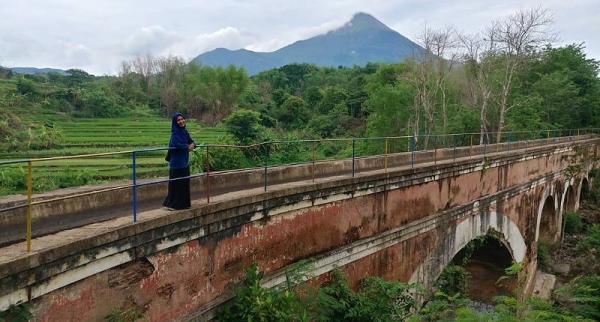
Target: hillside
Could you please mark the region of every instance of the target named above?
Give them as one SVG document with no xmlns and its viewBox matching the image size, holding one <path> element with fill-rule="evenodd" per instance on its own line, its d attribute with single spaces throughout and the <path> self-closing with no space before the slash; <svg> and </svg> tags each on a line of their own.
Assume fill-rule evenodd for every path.
<svg viewBox="0 0 600 322">
<path fill-rule="evenodd" d="M 38 74 L 57 73 L 61 75 L 67 75 L 66 71 L 61 69 L 47 68 L 24 67 L 23 67 L 13 67 L 9 68 L 13 73 L 18 74 L 34 74 L 32 75 Z"/>
</svg>

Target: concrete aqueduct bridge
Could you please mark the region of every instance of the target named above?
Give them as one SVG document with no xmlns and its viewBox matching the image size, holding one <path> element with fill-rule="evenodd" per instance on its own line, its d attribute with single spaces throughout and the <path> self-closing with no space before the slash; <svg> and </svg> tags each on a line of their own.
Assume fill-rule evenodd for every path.
<svg viewBox="0 0 600 322">
<path fill-rule="evenodd" d="M 430 287 L 443 269 L 468 242 L 491 231 L 502 241 L 514 261 L 523 263 L 526 273 L 521 281 L 525 295 L 531 292 L 537 265 L 537 240 L 555 241 L 560 238 L 563 214 L 578 208 L 579 198 L 597 154 L 600 139 L 591 134 L 564 138 L 421 152 L 413 168 L 410 154 L 363 158 L 355 161 L 360 173 L 349 177 L 352 165 L 349 161 L 323 162 L 317 166 L 323 171 L 330 168 L 334 175 L 316 180 L 304 180 L 314 168 L 308 164 L 269 169 L 276 176 L 286 175 L 288 179 L 276 181 L 266 193 L 260 188 L 229 192 L 224 188 L 233 182 L 230 174 L 214 175 L 215 190 L 223 193 L 212 196 L 210 205 L 199 201 L 189 210 L 173 212 L 158 209 L 141 212 L 137 223 L 131 223 L 129 217 L 119 217 L 37 237 L 33 241 L 33 252 L 26 253 L 22 242 L 0 248 L 0 311 L 12 305 L 28 302 L 35 321 L 99 321 L 116 309 L 137 308 L 148 321 L 201 321 L 211 319 L 221 305 L 231 299 L 231 290 L 243 276 L 243 270 L 255 261 L 265 276 L 264 285 L 273 286 L 283 283 L 285 271 L 301 260 L 309 260 L 314 268 L 315 283 L 326 282 L 332 269 L 341 268 L 354 287 L 366 276 L 377 276 L 400 281 L 418 281 Z M 245 180 L 261 180 L 261 169 L 240 171 L 236 176 Z M 389 163 L 386 171 L 382 170 L 384 161 Z"/>
</svg>

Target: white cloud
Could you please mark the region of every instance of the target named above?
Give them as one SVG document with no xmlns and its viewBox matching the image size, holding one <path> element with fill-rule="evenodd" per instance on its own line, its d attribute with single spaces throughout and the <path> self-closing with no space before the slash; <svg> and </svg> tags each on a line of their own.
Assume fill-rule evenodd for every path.
<svg viewBox="0 0 600 322">
<path fill-rule="evenodd" d="M 123 50 L 123 54 L 129 56 L 142 55 L 148 53 L 152 53 L 156 54 L 161 52 L 166 48 L 175 43 L 181 41 L 182 37 L 175 33 L 168 31 L 163 27 L 159 25 L 142 27 L 127 38 L 122 48 Z"/>
<path fill-rule="evenodd" d="M 121 47 L 122 51 L 120 53 L 125 60 L 130 59 L 138 55 L 144 55 L 148 53 L 158 56 L 178 56 L 187 59 L 191 59 L 203 52 L 211 50 L 219 47 L 223 47 L 231 49 L 237 49 L 242 48 L 256 40 L 255 36 L 249 33 L 230 26 L 223 28 L 211 33 L 204 33 L 193 35 L 187 35 L 175 32 L 158 25 L 141 28 L 128 37 Z"/>
<path fill-rule="evenodd" d="M 257 37 L 249 33 L 233 27 L 226 27 L 211 33 L 199 34 L 174 44 L 168 48 L 168 54 L 180 56 L 189 59 L 193 58 L 202 53 L 217 48 L 222 47 L 234 50 L 242 48 L 255 41 Z"/>
<path fill-rule="evenodd" d="M 285 33 L 278 35 L 278 38 L 272 38 L 256 42 L 247 46 L 245 49 L 262 52 L 268 52 L 273 51 L 299 40 L 305 39 L 322 34 L 340 27 L 349 20 L 352 18 L 349 16 L 342 19 L 337 19 L 314 26 L 295 28 Z"/>
<path fill-rule="evenodd" d="M 86 46 L 82 44 L 77 44 L 67 43 L 64 45 L 65 49 L 64 50 L 66 62 L 72 62 L 76 66 L 89 66 L 92 62 L 92 50 Z"/>
</svg>

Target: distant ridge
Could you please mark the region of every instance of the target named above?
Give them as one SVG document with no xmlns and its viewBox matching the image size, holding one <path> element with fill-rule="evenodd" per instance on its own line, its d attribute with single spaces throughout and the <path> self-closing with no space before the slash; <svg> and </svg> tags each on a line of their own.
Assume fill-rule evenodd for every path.
<svg viewBox="0 0 600 322">
<path fill-rule="evenodd" d="M 390 63 L 402 61 L 407 58 L 420 55 L 424 49 L 399 33 L 391 29 L 371 15 L 364 13 L 357 13 L 342 27 L 308 39 L 298 41 L 272 52 L 256 52 L 243 49 L 235 50 L 220 48 L 201 54 L 191 61 L 195 63 L 210 66 L 222 66 L 235 65 L 245 67 L 249 74 L 253 75 L 265 70 L 293 63 L 310 63 L 320 66 L 343 66 L 364 65 L 369 62 L 381 62 Z"/>
<path fill-rule="evenodd" d="M 38 74 L 57 73 L 63 75 L 67 74 L 65 70 L 60 69 L 48 68 L 23 67 L 13 67 L 9 68 L 13 73 L 18 74 Z"/>
</svg>

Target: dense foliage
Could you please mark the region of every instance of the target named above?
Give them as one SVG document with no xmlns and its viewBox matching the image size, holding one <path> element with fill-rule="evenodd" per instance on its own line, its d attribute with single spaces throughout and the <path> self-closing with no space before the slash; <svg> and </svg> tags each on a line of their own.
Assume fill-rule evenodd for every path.
<svg viewBox="0 0 600 322">
<path fill-rule="evenodd" d="M 246 270 L 246 277 L 234 291 L 236 296 L 234 302 L 223 311 L 220 316 L 220 321 L 329 321 L 369 322 L 404 321 L 415 307 L 416 303 L 413 295 L 420 291 L 419 286 L 383 280 L 377 277 L 366 278 L 361 284 L 359 292 L 351 289 L 344 275 L 339 271 L 334 271 L 329 282 L 317 290 L 301 287 L 297 284 L 288 282 L 283 289 L 268 289 L 261 286 L 261 276 L 255 263 Z"/>
<path fill-rule="evenodd" d="M 496 304 L 484 310 L 476 309 L 465 293 L 457 292 L 453 295 L 449 295 L 444 288 L 446 283 L 437 283 L 433 297 L 419 310 L 416 298 L 424 294 L 420 286 L 370 277 L 363 281 L 357 291 L 351 288 L 341 271 L 334 271 L 329 282 L 317 289 L 311 286 L 289 283 L 282 289 L 268 289 L 261 286 L 262 275 L 258 272 L 258 266 L 254 265 L 246 270 L 246 277 L 235 290 L 235 299 L 220 315 L 219 321 L 375 321 L 379 322 L 392 321 L 563 321 L 592 321 L 600 319 L 600 296 L 599 289 L 600 277 L 596 275 L 576 279 L 557 289 L 551 301 L 533 298 L 522 301 L 510 296 L 501 296 L 496 298 Z M 463 287 L 468 279 L 455 267 L 442 274 L 455 280 L 462 280 L 459 284 Z"/>
<path fill-rule="evenodd" d="M 60 144 L 60 137 L 48 125 L 31 123 L 28 119 L 31 114 L 57 114 L 75 117 L 115 117 L 149 115 L 169 115 L 174 111 L 181 111 L 209 126 L 225 124 L 238 143 L 248 143 L 280 136 L 284 133 L 295 132 L 298 138 L 368 136 L 389 136 L 462 132 L 482 132 L 481 139 L 492 140 L 494 130 L 529 130 L 564 129 L 600 126 L 600 95 L 599 62 L 586 57 L 582 45 L 570 45 L 563 47 L 535 48 L 527 53 L 511 83 L 504 124 L 498 124 L 498 97 L 494 96 L 494 77 L 490 76 L 490 96 L 483 113 L 481 100 L 474 93 L 480 81 L 474 73 L 484 67 L 489 71 L 502 70 L 502 52 L 457 64 L 438 60 L 408 61 L 398 64 L 369 64 L 364 66 L 328 68 L 305 64 L 288 65 L 249 77 L 242 68 L 216 68 L 186 64 L 179 58 L 140 57 L 129 63 L 124 63 L 120 75 L 96 77 L 80 70 L 69 70 L 65 75 L 57 74 L 23 75 L 5 74 L 0 81 L 0 111 L 8 116 L 2 118 L 0 143 L 3 149 L 14 147 L 14 142 L 37 141 L 22 134 L 33 127 L 38 135 L 51 137 L 49 145 Z M 48 148 L 40 144 L 28 144 L 29 148 Z"/>
</svg>

